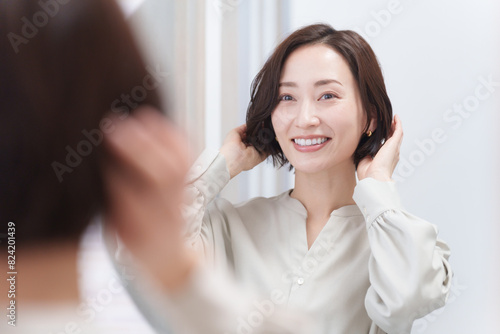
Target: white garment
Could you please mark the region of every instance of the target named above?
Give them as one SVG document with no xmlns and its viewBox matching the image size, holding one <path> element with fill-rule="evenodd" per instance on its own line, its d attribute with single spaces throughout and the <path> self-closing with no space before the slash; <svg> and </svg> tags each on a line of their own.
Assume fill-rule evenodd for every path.
<svg viewBox="0 0 500 334">
<path fill-rule="evenodd" d="M 124 285 L 137 306 L 157 333 L 180 334 L 310 334 L 317 333 L 312 322 L 308 317 L 301 314 L 293 314 L 276 307 L 269 301 L 255 299 L 255 296 L 238 287 L 227 273 L 215 272 L 202 265 L 196 267 L 181 289 L 174 293 L 164 291 L 155 279 L 148 274 L 132 256 L 120 241 L 114 233 L 106 235 L 105 242 L 116 269 L 121 272 L 125 269 L 128 275 L 133 274 L 135 278 Z M 111 232 L 107 228 L 105 232 Z"/>
<path fill-rule="evenodd" d="M 307 245 L 306 226 L 307 211 L 299 201 L 289 196 L 290 190 L 273 198 L 256 198 L 236 206 L 226 200 L 214 198 L 230 180 L 224 157 L 217 152 L 205 151 L 196 162 L 189 177 L 192 184 L 187 188 L 193 202 L 186 210 L 188 241 L 192 246 L 204 251 L 206 258 L 214 262 L 215 267 L 233 270 L 239 282 L 273 302 L 274 306 L 298 310 L 313 317 L 320 328 L 318 333 L 341 334 L 410 333 L 413 321 L 444 305 L 450 289 L 452 273 L 448 261 L 450 250 L 445 243 L 437 239 L 437 227 L 406 212 L 401 205 L 394 183 L 365 178 L 356 186 L 353 198 L 357 205 L 348 205 L 333 211 L 331 217 L 309 250 Z"/>
<path fill-rule="evenodd" d="M 92 334 L 102 334 L 111 333 L 108 329 L 98 326 L 91 322 L 84 321 L 77 313 L 78 307 L 78 303 L 56 303 L 46 302 L 37 304 L 35 303 L 27 304 L 17 302 L 14 326 L 8 324 L 9 319 L 4 315 L 1 320 L 0 325 L 0 333 L 5 334 L 34 334 L 50 334 L 69 333 Z"/>
</svg>

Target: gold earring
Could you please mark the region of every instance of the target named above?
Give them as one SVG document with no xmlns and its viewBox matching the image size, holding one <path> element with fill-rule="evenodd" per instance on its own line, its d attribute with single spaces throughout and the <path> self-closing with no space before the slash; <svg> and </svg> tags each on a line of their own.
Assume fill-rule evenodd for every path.
<svg viewBox="0 0 500 334">
<path fill-rule="evenodd" d="M 371 130 L 367 130 L 369 131 L 365 134 L 369 137 L 373 136 L 372 135 L 372 131 Z"/>
<path fill-rule="evenodd" d="M 278 143 L 278 139 L 276 135 L 275 139 Z"/>
</svg>

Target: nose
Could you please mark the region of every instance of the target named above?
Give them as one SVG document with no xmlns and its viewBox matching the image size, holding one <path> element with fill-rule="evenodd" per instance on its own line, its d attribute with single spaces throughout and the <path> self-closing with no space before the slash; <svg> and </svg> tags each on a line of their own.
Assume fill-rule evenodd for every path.
<svg viewBox="0 0 500 334">
<path fill-rule="evenodd" d="M 297 126 L 301 128 L 306 128 L 319 125 L 320 121 L 316 113 L 316 109 L 313 103 L 307 100 L 303 100 L 299 108 L 300 108 L 295 121 Z"/>
</svg>

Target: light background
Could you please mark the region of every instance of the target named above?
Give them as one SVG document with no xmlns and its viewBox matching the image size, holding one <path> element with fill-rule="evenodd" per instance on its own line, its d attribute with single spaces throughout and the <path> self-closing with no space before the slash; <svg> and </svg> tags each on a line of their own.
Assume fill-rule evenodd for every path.
<svg viewBox="0 0 500 334">
<path fill-rule="evenodd" d="M 407 210 L 438 225 L 441 239 L 445 239 L 452 249 L 451 261 L 455 276 L 449 302 L 446 307 L 416 322 L 412 333 L 498 333 L 500 326 L 500 218 L 500 177 L 499 129 L 500 125 L 500 55 L 499 26 L 500 2 L 491 0 L 443 0 L 439 1 L 385 0 L 332 1 L 322 0 L 214 0 L 123 0 L 128 6 L 129 18 L 146 53 L 149 65 L 158 65 L 169 70 L 169 83 L 164 86 L 165 100 L 170 116 L 186 129 L 194 157 L 206 146 L 218 148 L 229 130 L 244 122 L 251 81 L 277 43 L 295 29 L 311 23 L 326 22 L 338 29 L 351 29 L 363 34 L 378 56 L 395 113 L 401 116 L 405 133 L 400 163 L 394 175 Z M 273 196 L 293 186 L 293 175 L 284 170 L 276 171 L 268 164 L 262 164 L 254 170 L 239 176 L 232 181 L 222 195 L 235 203 L 255 196 Z M 134 331 L 146 325 L 126 296 L 114 298 L 98 316 L 111 323 L 115 320 L 131 324 Z M 109 278 L 104 265 L 95 276 L 85 280 L 87 295 L 96 295 Z M 482 80 L 491 80 L 495 83 L 489 96 L 479 99 L 474 97 Z M 459 115 L 448 110 L 461 105 L 472 110 L 458 120 L 447 120 L 445 115 Z M 428 145 L 434 131 L 441 131 L 444 142 Z M 87 240 L 87 255 L 95 251 L 95 243 Z M 486 94 L 487 90 L 480 88 L 480 93 Z"/>
</svg>

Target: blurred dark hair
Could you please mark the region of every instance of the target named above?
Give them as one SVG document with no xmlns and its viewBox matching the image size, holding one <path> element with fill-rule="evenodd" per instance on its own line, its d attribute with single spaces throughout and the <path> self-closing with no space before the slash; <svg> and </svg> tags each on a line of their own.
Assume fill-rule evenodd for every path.
<svg viewBox="0 0 500 334">
<path fill-rule="evenodd" d="M 326 24 L 317 24 L 304 27 L 296 31 L 279 44 L 253 81 L 251 91 L 251 98 L 246 117 L 248 143 L 254 146 L 259 152 L 268 154 L 272 157 L 274 166 L 281 167 L 289 162 L 275 139 L 275 135 L 271 120 L 271 115 L 279 101 L 279 84 L 284 64 L 290 54 L 298 48 L 306 45 L 323 44 L 330 47 L 341 55 L 349 65 L 352 74 L 357 82 L 363 107 L 367 116 L 364 133 L 368 130 L 370 122 L 373 118 L 377 118 L 377 126 L 371 137 L 363 135 L 354 154 L 353 159 L 355 166 L 366 156 L 375 156 L 382 144 L 383 140 L 387 139 L 391 131 L 392 113 L 392 106 L 386 90 L 382 73 L 375 54 L 367 42 L 357 33 L 347 30 L 339 31 Z"/>
<path fill-rule="evenodd" d="M 48 241 L 59 239 L 76 239 L 94 215 L 104 208 L 105 195 L 101 171 L 101 162 L 106 153 L 99 141 L 100 120 L 112 107 L 113 102 L 143 83 L 148 72 L 119 7 L 111 0 L 32 1 L 28 0 L 3 0 L 0 4 L 0 116 L 0 221 L 5 231 L 7 222 L 16 222 L 16 237 L 19 242 Z M 160 107 L 157 93 L 152 86 L 140 103 Z M 69 151 L 80 149 L 87 154 L 70 167 L 66 163 Z M 91 143 L 82 131 L 93 132 L 95 142 L 90 146 L 81 146 L 84 140 Z M 54 166 L 55 161 L 69 168 L 59 176 Z M 122 106 L 120 111 L 125 112 L 126 108 Z"/>
</svg>

